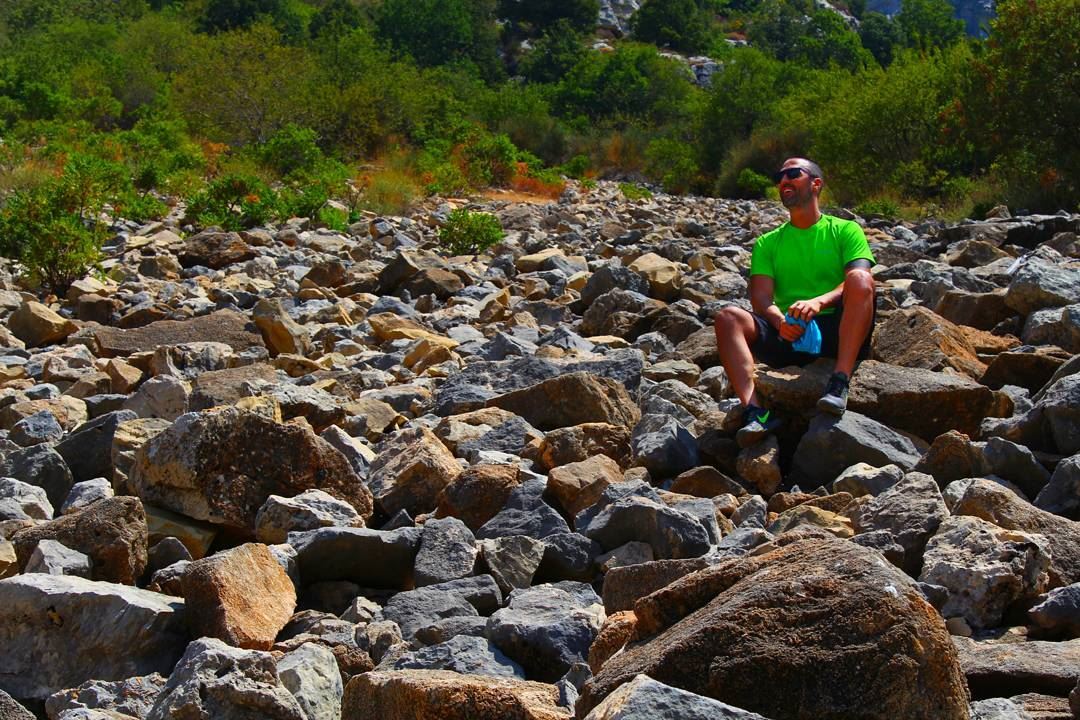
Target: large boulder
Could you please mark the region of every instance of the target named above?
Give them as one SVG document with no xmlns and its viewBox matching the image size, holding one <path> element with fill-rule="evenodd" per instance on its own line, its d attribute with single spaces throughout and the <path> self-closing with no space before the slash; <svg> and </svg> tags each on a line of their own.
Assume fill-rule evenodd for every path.
<svg viewBox="0 0 1080 720">
<path fill-rule="evenodd" d="M 257 512 L 270 495 L 291 496 L 312 488 L 321 489 L 348 503 L 366 520 L 372 514 L 372 498 L 346 458 L 336 449 L 301 425 L 277 423 L 257 413 L 233 408 L 186 414 L 139 449 L 127 481 L 146 502 L 198 519 L 230 527 L 253 534 Z"/>
<path fill-rule="evenodd" d="M 75 687 L 88 680 L 118 680 L 157 672 L 168 674 L 182 653 L 188 638 L 183 602 L 175 598 L 131 587 L 67 576 L 27 574 L 0 581 L 0 688 L 17 698 L 42 700 L 63 689 Z"/>
<path fill-rule="evenodd" d="M 0 477 L 9 477 L 44 489 L 47 495 L 48 501 L 54 509 L 59 508 L 67 497 L 74 482 L 72 472 L 63 458 L 52 448 L 45 445 L 37 445 L 12 452 L 0 461 Z"/>
<path fill-rule="evenodd" d="M 55 540 L 67 547 L 87 555 L 91 561 L 91 579 L 133 585 L 140 578 L 147 563 L 147 542 L 148 534 L 146 516 L 139 498 L 124 496 L 103 499 L 82 510 L 39 525 L 18 531 L 12 538 L 21 566 L 25 567 L 38 543 L 45 539 Z"/>
<path fill-rule="evenodd" d="M 141 327 L 130 329 L 102 326 L 95 329 L 93 335 L 103 357 L 127 356 L 139 352 L 153 351 L 162 346 L 207 342 L 217 342 L 226 344 L 235 351 L 241 352 L 252 347 L 263 347 L 263 339 L 243 314 L 229 310 L 223 310 L 183 321 L 171 320 L 161 320 Z"/>
<path fill-rule="evenodd" d="M 372 717 L 381 720 L 570 720 L 572 713 L 558 705 L 558 689 L 553 685 L 503 677 L 464 675 L 446 670 L 399 670 L 370 672 L 355 676 L 346 687 L 342 705 L 342 720 L 367 720 Z"/>
<path fill-rule="evenodd" d="M 987 368 L 978 358 L 977 353 L 961 329 L 951 322 L 924 307 L 917 306 L 892 313 L 887 320 L 876 327 L 873 336 L 874 357 L 887 363 L 908 367 L 939 371 L 949 368 L 956 370 L 974 379 L 978 379 Z"/>
<path fill-rule="evenodd" d="M 1050 550 L 1050 587 L 1080 582 L 1080 523 L 1042 510 L 1029 503 L 1001 484 L 987 479 L 977 478 L 957 481 L 946 488 L 946 495 L 950 500 L 950 509 L 954 515 L 969 515 L 981 518 L 1006 530 L 1015 530 L 1043 535 Z"/>
<path fill-rule="evenodd" d="M 429 429 L 419 427 L 402 430 L 388 443 L 382 447 L 369 469 L 368 482 L 375 499 L 382 511 L 389 516 L 404 509 L 413 516 L 436 509 L 440 492 L 461 474 L 462 468 L 447 447 Z"/>
<path fill-rule="evenodd" d="M 163 688 L 167 679 L 158 672 L 146 676 L 136 677 L 115 681 L 89 680 L 74 688 L 65 689 L 48 698 L 45 705 L 47 715 L 51 718 L 58 718 L 70 710 L 96 710 L 119 713 L 137 718 L 144 718 Z"/>
<path fill-rule="evenodd" d="M 147 720 L 173 720 L 180 717 L 195 720 L 245 720 L 255 718 L 271 720 L 308 720 L 302 707 L 281 681 L 272 655 L 267 652 L 234 648 L 216 639 L 202 638 L 189 644 L 147 716 Z"/>
<path fill-rule="evenodd" d="M 996 642 L 992 640 L 975 640 L 964 637 L 953 637 L 962 667 L 973 696 L 977 698 L 994 697 L 1034 692 L 1064 697 L 1074 689 L 1080 679 L 1080 640 L 1059 641 Z"/>
<path fill-rule="evenodd" d="M 548 430 L 587 423 L 606 423 L 633 428 L 640 417 L 640 412 L 622 384 L 617 381 L 582 371 L 565 374 L 522 389 L 500 395 L 488 401 L 488 406 L 498 407 L 520 415 L 537 428 Z"/>
<path fill-rule="evenodd" d="M 813 419 L 808 430 L 798 442 L 792 469 L 800 482 L 815 487 L 831 483 L 850 466 L 862 462 L 875 466 L 894 464 L 904 469 L 911 469 L 920 459 L 920 452 L 909 438 L 880 423 L 849 409 L 841 418 L 820 414 Z"/>
<path fill-rule="evenodd" d="M 78 324 L 61 316 L 43 304 L 32 301 L 25 301 L 7 319 L 8 330 L 28 346 L 33 347 L 61 342 L 78 329 Z"/>
<path fill-rule="evenodd" d="M 957 656 L 940 615 L 927 603 L 913 581 L 874 552 L 847 541 L 820 536 L 782 539 L 770 551 L 725 562 L 682 578 L 636 603 L 639 642 L 608 661 L 584 687 L 576 709 L 581 717 L 623 684 L 644 673 L 661 682 L 779 720 L 894 718 L 967 720 L 969 700 Z"/>
<path fill-rule="evenodd" d="M 269 650 L 278 634 L 292 616 L 296 605 L 296 592 L 288 574 L 266 546 L 258 543 L 248 543 L 193 562 L 188 566 L 180 582 L 187 609 L 189 625 L 197 636 L 217 638 L 233 646 L 250 649 Z"/>
</svg>

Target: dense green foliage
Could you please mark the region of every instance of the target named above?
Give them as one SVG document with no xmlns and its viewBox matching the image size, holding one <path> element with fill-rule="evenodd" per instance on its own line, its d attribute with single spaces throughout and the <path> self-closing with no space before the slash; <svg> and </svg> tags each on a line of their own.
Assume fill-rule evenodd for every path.
<svg viewBox="0 0 1080 720">
<path fill-rule="evenodd" d="M 1071 131 L 1080 112 L 1080 16 L 1073 0 L 1002 0 L 986 41 L 965 37 L 946 0 L 906 0 L 896 18 L 863 12 L 864 2 L 837 3 L 862 19 L 858 27 L 807 0 L 646 0 L 631 22 L 634 37 L 592 50 L 598 0 L 5 0 L 0 6 L 0 251 L 21 259 L 35 278 L 59 287 L 92 264 L 108 215 L 144 220 L 161 214 L 170 198 L 186 200 L 192 220 L 237 228 L 298 214 L 341 227 L 357 209 L 400 213 L 422 192 L 463 193 L 488 184 L 558 192 L 559 176 L 645 179 L 670 191 L 760 197 L 773 192 L 765 178 L 787 154 L 811 156 L 824 166 L 832 200 L 912 214 L 934 212 L 958 215 L 1002 201 L 1035 211 L 1075 210 L 1080 193 L 1080 154 Z M 719 65 L 707 89 L 694 84 L 686 63 L 660 55 L 662 47 L 710 55 Z"/>
<path fill-rule="evenodd" d="M 504 236 L 504 232 L 499 221 L 495 216 L 488 213 L 470 211 L 464 208 L 459 208 L 451 212 L 446 222 L 440 229 L 438 242 L 452 255 L 460 255 L 481 253 L 501 241 Z"/>
</svg>

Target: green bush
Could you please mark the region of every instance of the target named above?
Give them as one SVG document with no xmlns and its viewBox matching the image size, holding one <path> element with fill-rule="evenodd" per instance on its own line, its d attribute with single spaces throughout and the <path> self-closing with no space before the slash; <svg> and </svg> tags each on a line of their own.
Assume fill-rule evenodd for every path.
<svg viewBox="0 0 1080 720">
<path fill-rule="evenodd" d="M 619 184 L 619 189 L 627 200 L 653 199 L 653 194 L 648 188 L 634 183 L 623 182 Z"/>
<path fill-rule="evenodd" d="M 439 244 L 452 255 L 478 254 L 500 242 L 505 235 L 498 218 L 488 213 L 474 212 L 461 208 L 452 211 L 439 233 Z"/>
<path fill-rule="evenodd" d="M 231 230 L 249 229 L 269 222 L 277 213 L 277 197 L 273 190 L 258 178 L 249 175 L 229 174 L 211 182 L 206 188 L 191 199 L 188 208 L 188 215 L 202 226 L 216 225 Z"/>
<path fill-rule="evenodd" d="M 311 171 L 322 158 L 323 154 L 317 143 L 317 133 L 310 128 L 298 126 L 290 122 L 268 139 L 258 150 L 259 157 L 264 164 L 282 176 L 298 172 Z"/>
<path fill-rule="evenodd" d="M 737 184 L 744 198 L 761 198 L 765 197 L 768 190 L 774 186 L 771 179 L 757 172 L 750 168 L 744 168 L 739 174 L 737 180 Z"/>
<path fill-rule="evenodd" d="M 859 215 L 864 217 L 871 216 L 880 216 L 889 219 L 894 219 L 898 217 L 900 213 L 900 208 L 898 204 L 892 200 L 885 198 L 880 198 L 876 199 L 868 200 L 853 207 L 854 212 Z"/>
</svg>

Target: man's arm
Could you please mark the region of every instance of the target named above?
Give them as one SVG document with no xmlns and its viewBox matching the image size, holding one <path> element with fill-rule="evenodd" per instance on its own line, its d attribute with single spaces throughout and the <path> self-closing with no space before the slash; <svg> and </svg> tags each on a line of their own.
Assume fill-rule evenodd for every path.
<svg viewBox="0 0 1080 720">
<path fill-rule="evenodd" d="M 795 341 L 805 331 L 800 325 L 785 323 L 784 314 L 774 302 L 775 283 L 773 278 L 765 275 L 751 275 L 749 288 L 751 304 L 755 313 L 763 318 L 779 332 L 781 338 L 790 342 Z"/>
<path fill-rule="evenodd" d="M 845 281 L 826 293 L 815 298 L 792 303 L 788 311 L 792 316 L 807 322 L 820 313 L 822 309 L 836 306 L 841 302 L 845 283 L 848 276 L 853 272 L 868 272 L 871 266 L 868 260 L 862 258 L 853 260 L 845 265 Z"/>
</svg>

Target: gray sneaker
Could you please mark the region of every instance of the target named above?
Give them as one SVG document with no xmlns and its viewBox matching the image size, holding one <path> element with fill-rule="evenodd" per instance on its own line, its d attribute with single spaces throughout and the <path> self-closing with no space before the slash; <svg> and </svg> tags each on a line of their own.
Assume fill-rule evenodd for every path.
<svg viewBox="0 0 1080 720">
<path fill-rule="evenodd" d="M 822 412 L 838 416 L 842 416 L 846 409 L 849 390 L 849 379 L 847 375 L 841 372 L 835 372 L 829 378 L 825 392 L 817 403 L 817 409 Z"/>
<path fill-rule="evenodd" d="M 737 444 L 742 448 L 746 448 L 758 443 L 782 424 L 781 420 L 773 415 L 771 411 L 754 405 L 749 405 L 744 412 L 744 425 L 736 433 Z"/>
</svg>

